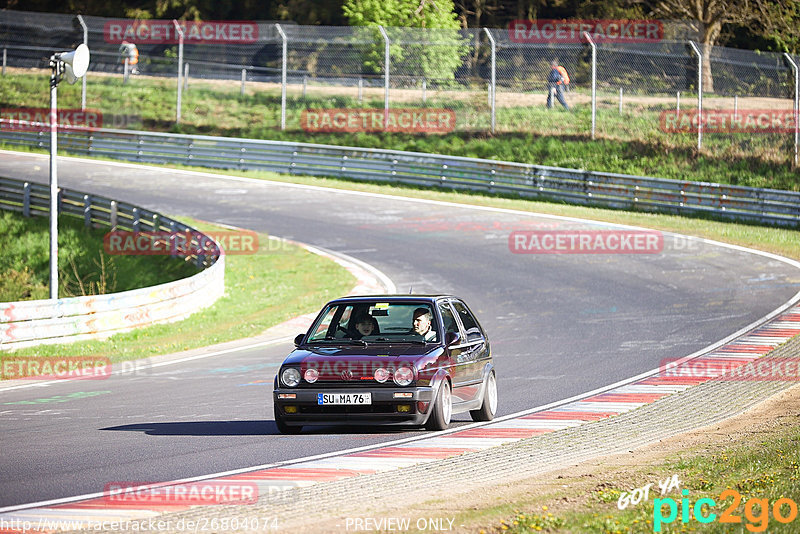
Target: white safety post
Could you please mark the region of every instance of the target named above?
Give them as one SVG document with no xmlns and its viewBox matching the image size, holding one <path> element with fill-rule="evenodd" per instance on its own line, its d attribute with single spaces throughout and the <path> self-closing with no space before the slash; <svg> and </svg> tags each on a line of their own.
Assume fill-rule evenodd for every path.
<svg viewBox="0 0 800 534">
<path fill-rule="evenodd" d="M 82 15 L 78 14 L 77 18 L 82 28 L 83 32 L 83 42 L 88 48 L 88 30 L 87 26 L 84 21 Z M 85 110 L 86 106 L 86 78 L 85 74 L 82 78 L 81 110 Z"/>
<path fill-rule="evenodd" d="M 285 130 L 286 118 L 286 96 L 288 48 L 287 37 L 280 24 L 276 24 L 277 30 L 282 40 L 282 57 L 281 80 L 281 130 Z"/>
<path fill-rule="evenodd" d="M 784 54 L 794 73 L 794 103 L 793 107 L 794 121 L 794 154 L 793 163 L 794 167 L 798 167 L 798 140 L 800 132 L 800 71 L 797 62 L 787 53 Z"/>
<path fill-rule="evenodd" d="M 378 26 L 380 32 L 384 40 L 385 47 L 384 52 L 385 67 L 384 78 L 384 88 L 385 92 L 384 105 L 384 129 L 388 128 L 389 116 L 389 98 L 390 76 L 390 40 L 383 26 Z"/>
<path fill-rule="evenodd" d="M 180 123 L 181 117 L 182 95 L 183 46 L 184 42 L 184 32 L 177 20 L 173 19 L 173 23 L 179 38 L 178 59 L 177 73 L 178 77 L 177 84 L 176 122 L 176 123 Z"/>
<path fill-rule="evenodd" d="M 491 112 L 491 130 L 494 134 L 496 127 L 496 41 L 488 28 L 483 28 L 491 44 L 490 65 L 491 72 L 490 73 L 491 78 L 490 85 L 490 103 L 489 101 Z"/>
<path fill-rule="evenodd" d="M 698 136 L 697 147 L 699 151 L 702 147 L 703 126 L 702 93 L 702 66 L 703 58 L 698 46 L 693 41 L 689 41 L 689 44 L 692 50 L 697 57 L 698 81 L 697 79 L 698 87 L 698 118 L 697 122 L 698 126 Z"/>
<path fill-rule="evenodd" d="M 596 130 L 596 46 L 588 32 L 582 33 L 591 47 L 591 137 L 594 141 Z"/>
</svg>

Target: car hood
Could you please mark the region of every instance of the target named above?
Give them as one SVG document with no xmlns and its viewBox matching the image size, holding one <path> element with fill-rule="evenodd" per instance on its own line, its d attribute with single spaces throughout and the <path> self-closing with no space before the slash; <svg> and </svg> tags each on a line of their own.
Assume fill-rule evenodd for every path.
<svg viewBox="0 0 800 534">
<path fill-rule="evenodd" d="M 342 361 L 357 363 L 361 362 L 380 365 L 384 363 L 391 363 L 397 366 L 401 361 L 415 364 L 422 360 L 428 360 L 443 350 L 441 346 L 432 344 L 426 346 L 410 344 L 379 344 L 375 343 L 365 347 L 355 345 L 318 345 L 294 349 L 285 359 L 284 364 L 330 363 Z"/>
</svg>

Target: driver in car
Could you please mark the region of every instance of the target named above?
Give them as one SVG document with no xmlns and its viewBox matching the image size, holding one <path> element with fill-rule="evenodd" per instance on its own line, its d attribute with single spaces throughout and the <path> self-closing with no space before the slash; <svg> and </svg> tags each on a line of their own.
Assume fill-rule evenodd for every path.
<svg viewBox="0 0 800 534">
<path fill-rule="evenodd" d="M 423 337 L 424 341 L 433 341 L 436 337 L 436 331 L 432 329 L 432 318 L 430 310 L 428 308 L 420 307 L 415 310 L 413 314 L 413 331 L 417 334 Z"/>
</svg>

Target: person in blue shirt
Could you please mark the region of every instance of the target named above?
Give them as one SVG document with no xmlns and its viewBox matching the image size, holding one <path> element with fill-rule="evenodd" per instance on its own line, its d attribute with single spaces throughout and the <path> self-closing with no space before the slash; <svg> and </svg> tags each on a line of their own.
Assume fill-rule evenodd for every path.
<svg viewBox="0 0 800 534">
<path fill-rule="evenodd" d="M 553 94 L 556 98 L 568 112 L 570 109 L 564 97 L 564 86 L 568 83 L 561 71 L 564 67 L 559 68 L 558 61 L 554 59 L 551 63 L 551 70 L 547 78 L 548 86 L 547 108 L 553 108 Z"/>
</svg>

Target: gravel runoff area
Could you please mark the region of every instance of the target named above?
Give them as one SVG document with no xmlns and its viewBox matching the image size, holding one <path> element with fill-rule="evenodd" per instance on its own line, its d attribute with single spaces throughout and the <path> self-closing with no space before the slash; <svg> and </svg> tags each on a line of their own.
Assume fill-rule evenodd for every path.
<svg viewBox="0 0 800 534">
<path fill-rule="evenodd" d="M 376 514 L 382 510 L 401 508 L 446 495 L 451 502 L 460 494 L 466 495 L 492 484 L 513 482 L 603 456 L 630 451 L 672 436 L 718 422 L 736 415 L 797 383 L 793 381 L 751 381 L 714 379 L 620 415 L 571 428 L 563 429 L 504 445 L 442 460 L 374 474 L 357 476 L 284 491 L 277 495 L 262 496 L 255 505 L 198 507 L 188 511 L 158 516 L 159 520 L 170 520 L 173 525 L 181 521 L 204 521 L 270 517 L 277 519 L 278 531 L 341 532 L 346 530 L 343 517 Z M 796 336 L 758 361 L 800 356 L 800 336 Z"/>
</svg>

